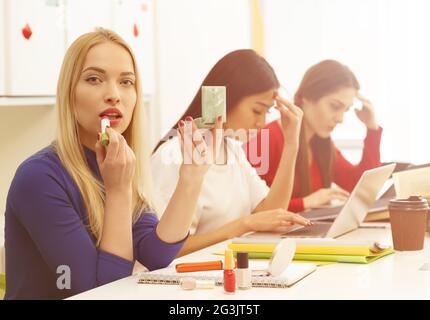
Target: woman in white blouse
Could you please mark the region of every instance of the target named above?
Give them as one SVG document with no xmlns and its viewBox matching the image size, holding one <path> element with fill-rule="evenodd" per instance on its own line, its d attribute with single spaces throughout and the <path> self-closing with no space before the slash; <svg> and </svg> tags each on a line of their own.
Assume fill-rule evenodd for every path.
<svg viewBox="0 0 430 320">
<path fill-rule="evenodd" d="M 181 250 L 180 256 L 225 240 L 253 231 L 283 231 L 293 224 L 310 225 L 308 220 L 287 210 L 292 191 L 296 155 L 298 150 L 298 141 L 303 111 L 278 95 L 279 82 L 273 69 L 265 59 L 252 50 L 246 49 L 231 52 L 218 61 L 203 81 L 202 86 L 226 86 L 227 120 L 222 126 L 221 119 L 217 119 L 217 126 L 222 127 L 222 139 L 218 139 L 220 148 L 215 147 L 214 162 L 206 172 L 197 204 L 189 237 Z M 284 145 L 278 171 L 270 189 L 247 161 L 242 145 L 257 130 L 264 127 L 266 113 L 275 104 L 281 115 Z M 182 160 L 180 139 L 175 134 L 162 139 L 156 147 L 151 160 L 156 204 L 160 213 L 164 211 L 174 191 L 180 175 L 180 166 Z M 193 119 L 201 117 L 201 90 L 199 89 L 191 104 L 178 123 L 170 132 L 192 132 L 196 149 L 201 135 Z M 269 153 L 263 148 L 259 153 L 263 163 L 269 163 Z M 217 144 L 206 143 L 209 146 Z"/>
</svg>

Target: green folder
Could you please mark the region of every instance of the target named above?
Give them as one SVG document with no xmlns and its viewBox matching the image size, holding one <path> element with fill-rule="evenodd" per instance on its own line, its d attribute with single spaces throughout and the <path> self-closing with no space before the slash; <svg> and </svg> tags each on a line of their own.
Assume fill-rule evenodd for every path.
<svg viewBox="0 0 430 320">
<path fill-rule="evenodd" d="M 353 263 L 362 264 L 367 264 L 372 262 L 380 258 L 388 255 L 394 253 L 394 251 L 392 248 L 388 248 L 377 253 L 366 256 L 340 255 L 311 254 L 295 254 L 293 260 L 297 262 L 300 261 L 305 261 L 312 262 L 310 261 L 327 262 Z M 270 259 L 272 254 L 273 253 L 249 252 L 249 259 Z"/>
<path fill-rule="evenodd" d="M 0 300 L 2 300 L 4 296 L 5 290 L 5 274 L 0 274 Z"/>
</svg>

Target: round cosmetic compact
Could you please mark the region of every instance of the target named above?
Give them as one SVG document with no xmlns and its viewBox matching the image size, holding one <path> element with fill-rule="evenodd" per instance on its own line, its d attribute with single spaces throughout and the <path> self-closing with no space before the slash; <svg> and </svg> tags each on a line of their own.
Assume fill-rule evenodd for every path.
<svg viewBox="0 0 430 320">
<path fill-rule="evenodd" d="M 279 242 L 274 251 L 270 260 L 269 265 L 267 270 L 270 275 L 274 276 L 278 276 L 284 272 L 284 271 L 293 259 L 296 249 L 296 240 L 292 239 L 285 238 Z"/>
</svg>

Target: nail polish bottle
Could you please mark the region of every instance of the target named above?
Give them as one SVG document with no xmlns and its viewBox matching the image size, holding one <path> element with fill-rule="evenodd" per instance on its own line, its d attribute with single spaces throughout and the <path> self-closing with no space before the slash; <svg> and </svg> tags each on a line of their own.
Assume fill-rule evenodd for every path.
<svg viewBox="0 0 430 320">
<path fill-rule="evenodd" d="M 227 294 L 234 294 L 236 289 L 236 280 L 234 267 L 235 265 L 233 256 L 233 252 L 230 248 L 225 250 L 224 271 L 224 292 Z"/>
<path fill-rule="evenodd" d="M 251 275 L 251 271 L 248 266 L 248 253 L 246 252 L 238 252 L 237 255 L 237 268 L 236 272 L 237 278 L 237 285 L 238 289 L 244 290 L 249 289 L 252 287 Z"/>
</svg>

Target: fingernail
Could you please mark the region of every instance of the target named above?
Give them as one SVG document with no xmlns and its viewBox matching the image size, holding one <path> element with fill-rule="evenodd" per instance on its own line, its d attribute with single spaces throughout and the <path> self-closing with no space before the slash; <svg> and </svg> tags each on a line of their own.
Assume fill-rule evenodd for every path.
<svg viewBox="0 0 430 320">
<path fill-rule="evenodd" d="M 182 120 L 180 120 L 178 124 L 179 127 L 182 128 L 185 126 L 185 122 Z"/>
<path fill-rule="evenodd" d="M 217 119 L 218 122 L 222 121 L 222 116 L 218 116 Z"/>
<path fill-rule="evenodd" d="M 188 116 L 184 119 L 189 122 L 193 121 L 193 118 L 190 116 Z"/>
</svg>

